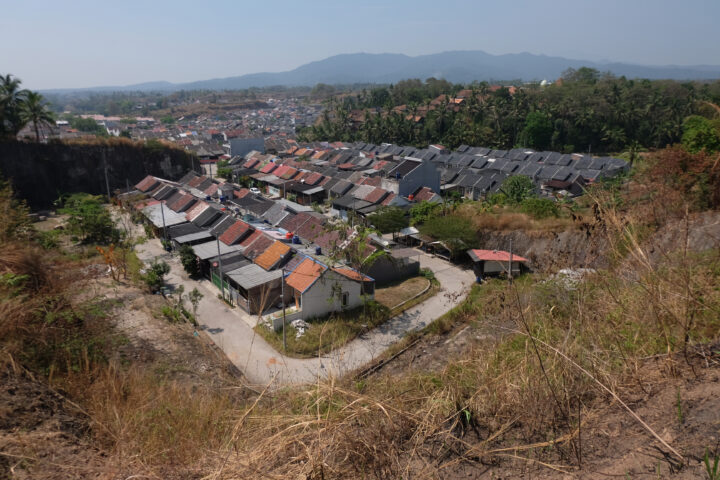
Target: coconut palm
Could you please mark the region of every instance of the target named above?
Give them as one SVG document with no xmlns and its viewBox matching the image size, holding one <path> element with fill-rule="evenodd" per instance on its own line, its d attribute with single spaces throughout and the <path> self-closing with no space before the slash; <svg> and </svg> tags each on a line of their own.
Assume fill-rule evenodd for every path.
<svg viewBox="0 0 720 480">
<path fill-rule="evenodd" d="M 30 91 L 25 95 L 25 99 L 21 106 L 22 120 L 26 123 L 32 122 L 36 137 L 36 141 L 40 141 L 39 127 L 42 125 L 51 126 L 55 120 L 53 112 L 48 109 L 48 105 L 43 96 L 39 93 Z"/>
<path fill-rule="evenodd" d="M 27 90 L 20 89 L 20 80 L 8 74 L 4 76 L 0 74 L 0 136 L 10 136 L 14 137 L 20 131 L 24 125 L 21 113 L 21 107 L 27 95 Z"/>
</svg>

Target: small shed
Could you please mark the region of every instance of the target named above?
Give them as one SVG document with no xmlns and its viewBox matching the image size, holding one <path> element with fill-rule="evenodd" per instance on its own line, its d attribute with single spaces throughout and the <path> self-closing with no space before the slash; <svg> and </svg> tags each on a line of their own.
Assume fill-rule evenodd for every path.
<svg viewBox="0 0 720 480">
<path fill-rule="evenodd" d="M 472 249 L 467 252 L 474 264 L 474 270 L 476 277 L 480 279 L 487 276 L 497 276 L 503 274 L 508 274 L 510 267 L 512 270 L 512 275 L 517 275 L 528 270 L 528 259 L 512 253 L 512 261 L 510 252 L 498 250 L 494 250 Z"/>
</svg>

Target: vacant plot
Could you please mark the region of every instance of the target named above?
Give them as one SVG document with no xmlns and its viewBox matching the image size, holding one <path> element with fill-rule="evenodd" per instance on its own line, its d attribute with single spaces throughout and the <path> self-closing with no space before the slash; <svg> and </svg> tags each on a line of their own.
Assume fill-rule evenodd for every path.
<svg viewBox="0 0 720 480">
<path fill-rule="evenodd" d="M 425 291 L 430 285 L 430 280 L 424 277 L 421 276 L 408 279 L 401 282 L 392 284 L 386 287 L 376 289 L 375 296 L 375 301 L 391 309 Z"/>
</svg>

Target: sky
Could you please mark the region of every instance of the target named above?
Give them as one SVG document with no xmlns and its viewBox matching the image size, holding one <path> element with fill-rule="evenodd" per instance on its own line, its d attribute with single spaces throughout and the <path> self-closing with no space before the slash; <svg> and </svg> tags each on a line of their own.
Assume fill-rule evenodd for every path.
<svg viewBox="0 0 720 480">
<path fill-rule="evenodd" d="M 720 65 L 720 48 L 715 24 L 720 20 L 720 0 L 511 0 L 372 0 L 368 1 L 326 0 L 153 0 L 112 2 L 104 0 L 0 0 L 0 74 L 10 73 L 22 80 L 25 88 L 37 89 L 117 86 L 163 80 L 177 83 L 261 72 L 287 71 L 306 63 L 342 53 L 402 53 L 415 56 L 452 50 L 482 50 L 494 54 L 526 52 L 594 61 L 616 61 L 649 65 Z"/>
</svg>

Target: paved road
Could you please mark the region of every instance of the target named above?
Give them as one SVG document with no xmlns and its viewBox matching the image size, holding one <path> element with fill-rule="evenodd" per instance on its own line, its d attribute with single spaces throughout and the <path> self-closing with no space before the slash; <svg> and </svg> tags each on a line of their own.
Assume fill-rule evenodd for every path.
<svg viewBox="0 0 720 480">
<path fill-rule="evenodd" d="M 278 352 L 252 329 L 257 319 L 236 308 L 230 308 L 217 297 L 219 290 L 207 280 L 197 281 L 189 279 L 178 259 L 164 251 L 158 239 L 152 239 L 136 247 L 137 256 L 146 264 L 157 258 L 165 260 L 172 267 L 166 282 L 171 286 L 183 285 L 187 293 L 197 286 L 204 295 L 198 306 L 198 318 L 200 326 L 252 383 L 263 386 L 275 378 L 275 385 L 311 383 L 317 381 L 318 377 L 338 376 L 361 367 L 371 361 L 391 345 L 403 337 L 406 332 L 422 328 L 461 302 L 474 281 L 472 272 L 461 269 L 437 258 L 422 254 L 420 258 L 421 267 L 433 270 L 442 287 L 442 292 L 411 308 L 377 328 L 339 349 L 319 358 L 301 359 L 286 357 Z"/>
</svg>

